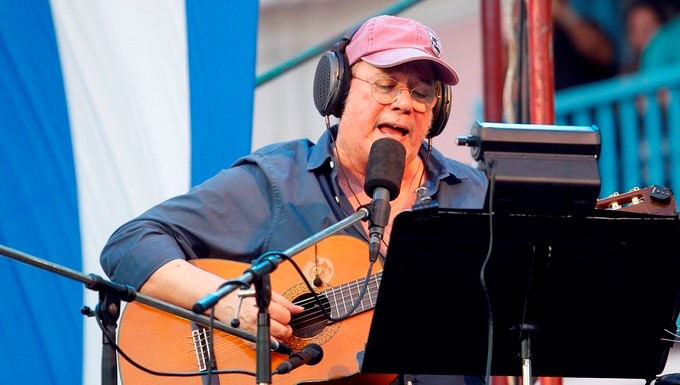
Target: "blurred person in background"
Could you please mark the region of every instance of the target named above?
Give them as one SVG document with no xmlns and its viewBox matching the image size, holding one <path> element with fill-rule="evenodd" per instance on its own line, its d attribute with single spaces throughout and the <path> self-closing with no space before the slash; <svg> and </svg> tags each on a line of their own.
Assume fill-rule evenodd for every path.
<svg viewBox="0 0 680 385">
<path fill-rule="evenodd" d="M 680 52 L 677 48 L 677 42 L 680 38 L 680 0 L 633 0 L 628 5 L 624 14 L 624 23 L 626 27 L 626 34 L 630 57 L 622 70 L 623 74 L 635 73 L 639 71 L 648 72 L 666 67 L 680 64 Z"/>
<path fill-rule="evenodd" d="M 592 82 L 608 79 L 617 74 L 616 61 L 616 50 L 612 39 L 600 25 L 594 20 L 580 15 L 569 0 L 552 0 L 553 29 L 553 52 L 555 91 Z"/>
</svg>

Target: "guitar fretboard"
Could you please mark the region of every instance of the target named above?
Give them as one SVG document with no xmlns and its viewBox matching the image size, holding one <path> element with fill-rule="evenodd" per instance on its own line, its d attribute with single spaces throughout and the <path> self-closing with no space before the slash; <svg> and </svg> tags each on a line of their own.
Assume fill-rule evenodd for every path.
<svg viewBox="0 0 680 385">
<path fill-rule="evenodd" d="M 364 279 L 359 279 L 343 284 L 323 292 L 329 302 L 331 314 L 334 318 L 347 315 L 361 295 L 361 291 L 365 283 Z M 382 275 L 382 271 L 368 277 L 368 286 L 365 293 L 361 299 L 360 303 L 354 311 L 350 315 L 354 315 L 374 308 L 377 298 L 379 286 Z"/>
</svg>

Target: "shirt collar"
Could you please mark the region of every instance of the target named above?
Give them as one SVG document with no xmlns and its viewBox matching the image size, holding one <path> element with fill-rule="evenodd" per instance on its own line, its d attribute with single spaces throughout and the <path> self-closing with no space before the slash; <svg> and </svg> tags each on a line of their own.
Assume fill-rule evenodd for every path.
<svg viewBox="0 0 680 385">
<path fill-rule="evenodd" d="M 332 156 L 332 145 L 331 136 L 329 130 L 325 130 L 318 140 L 316 144 L 312 148 L 311 153 L 308 160 L 307 166 L 307 170 L 310 171 L 315 170 L 320 168 L 324 165 L 328 163 Z"/>
<path fill-rule="evenodd" d="M 436 149 L 432 148 L 427 166 L 428 170 L 428 179 L 439 181 L 451 177 L 458 179 L 465 179 L 465 174 L 463 167 L 459 167 L 457 163 L 448 161 L 442 153 Z M 329 130 L 325 130 L 319 138 L 317 142 L 313 147 L 307 165 L 307 170 L 310 171 L 316 170 L 329 163 L 332 158 L 332 142 Z M 424 159 L 427 159 L 427 143 L 423 142 L 418 154 Z"/>
</svg>

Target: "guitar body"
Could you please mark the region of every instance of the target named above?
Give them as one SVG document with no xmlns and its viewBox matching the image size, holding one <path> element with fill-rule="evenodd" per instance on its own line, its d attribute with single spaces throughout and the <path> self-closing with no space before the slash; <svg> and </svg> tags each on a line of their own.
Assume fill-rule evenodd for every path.
<svg viewBox="0 0 680 385">
<path fill-rule="evenodd" d="M 325 382 L 332 380 L 345 384 L 353 383 L 389 384 L 396 375 L 359 375 L 362 354 L 368 337 L 374 303 L 364 304 L 367 300 L 373 301 L 377 296 L 378 274 L 382 266 L 374 266 L 372 278 L 376 280 L 367 291 L 361 307 L 352 316 L 340 322 L 328 324 L 316 303 L 311 303 L 309 290 L 291 263 L 284 260 L 271 275 L 271 288 L 307 309 L 291 321 L 293 336 L 284 342 L 297 352 L 311 342 L 323 346 L 324 356 L 320 363 L 313 366 L 303 365 L 286 374 L 272 376 L 273 385 Z M 123 312 L 118 333 L 118 343 L 123 351 L 142 366 L 157 372 L 199 372 L 199 363 L 207 361 L 196 341 L 195 324 L 188 320 L 136 302 L 127 304 Z M 320 285 L 316 292 L 327 296 L 331 313 L 335 317 L 345 314 L 353 302 L 337 304 L 337 294 L 350 293 L 357 295 L 368 269 L 368 247 L 364 241 L 345 235 L 336 235 L 328 238 L 294 256 L 294 260 L 310 283 L 316 278 Z M 214 356 L 217 370 L 235 369 L 256 372 L 256 350 L 241 339 L 219 330 L 214 330 Z M 157 376 L 144 372 L 120 356 L 119 365 L 123 385 L 177 384 L 202 384 L 202 377 Z M 233 261 L 213 259 L 194 260 L 194 264 L 227 279 L 240 277 L 250 265 Z M 221 384 L 240 385 L 252 385 L 257 378 L 244 374 L 220 374 Z M 272 370 L 290 357 L 280 353 L 272 353 Z M 309 323 L 309 315 L 314 315 L 317 321 Z M 207 335 L 207 331 L 202 327 L 197 333 Z"/>
</svg>

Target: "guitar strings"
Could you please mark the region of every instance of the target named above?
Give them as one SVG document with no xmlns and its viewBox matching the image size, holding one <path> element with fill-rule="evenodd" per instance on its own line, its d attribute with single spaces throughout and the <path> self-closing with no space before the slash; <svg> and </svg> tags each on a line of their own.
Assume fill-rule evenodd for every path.
<svg viewBox="0 0 680 385">
<path fill-rule="evenodd" d="M 364 278 L 358 279 L 330 289 L 317 293 L 327 310 L 331 315 L 334 311 L 340 319 L 368 310 L 374 307 L 377 296 L 379 284 L 382 275 L 382 271 L 369 277 L 368 289 L 365 295 L 362 297 L 357 310 L 351 311 L 355 301 L 360 297 L 360 285 L 364 285 Z M 290 324 L 294 330 L 308 330 L 316 327 L 320 324 L 326 325 L 329 321 L 326 317 L 322 309 L 320 309 L 315 299 L 309 297 L 295 303 L 306 308 L 304 312 L 294 317 Z M 305 327 L 300 325 L 308 325 Z"/>
</svg>

